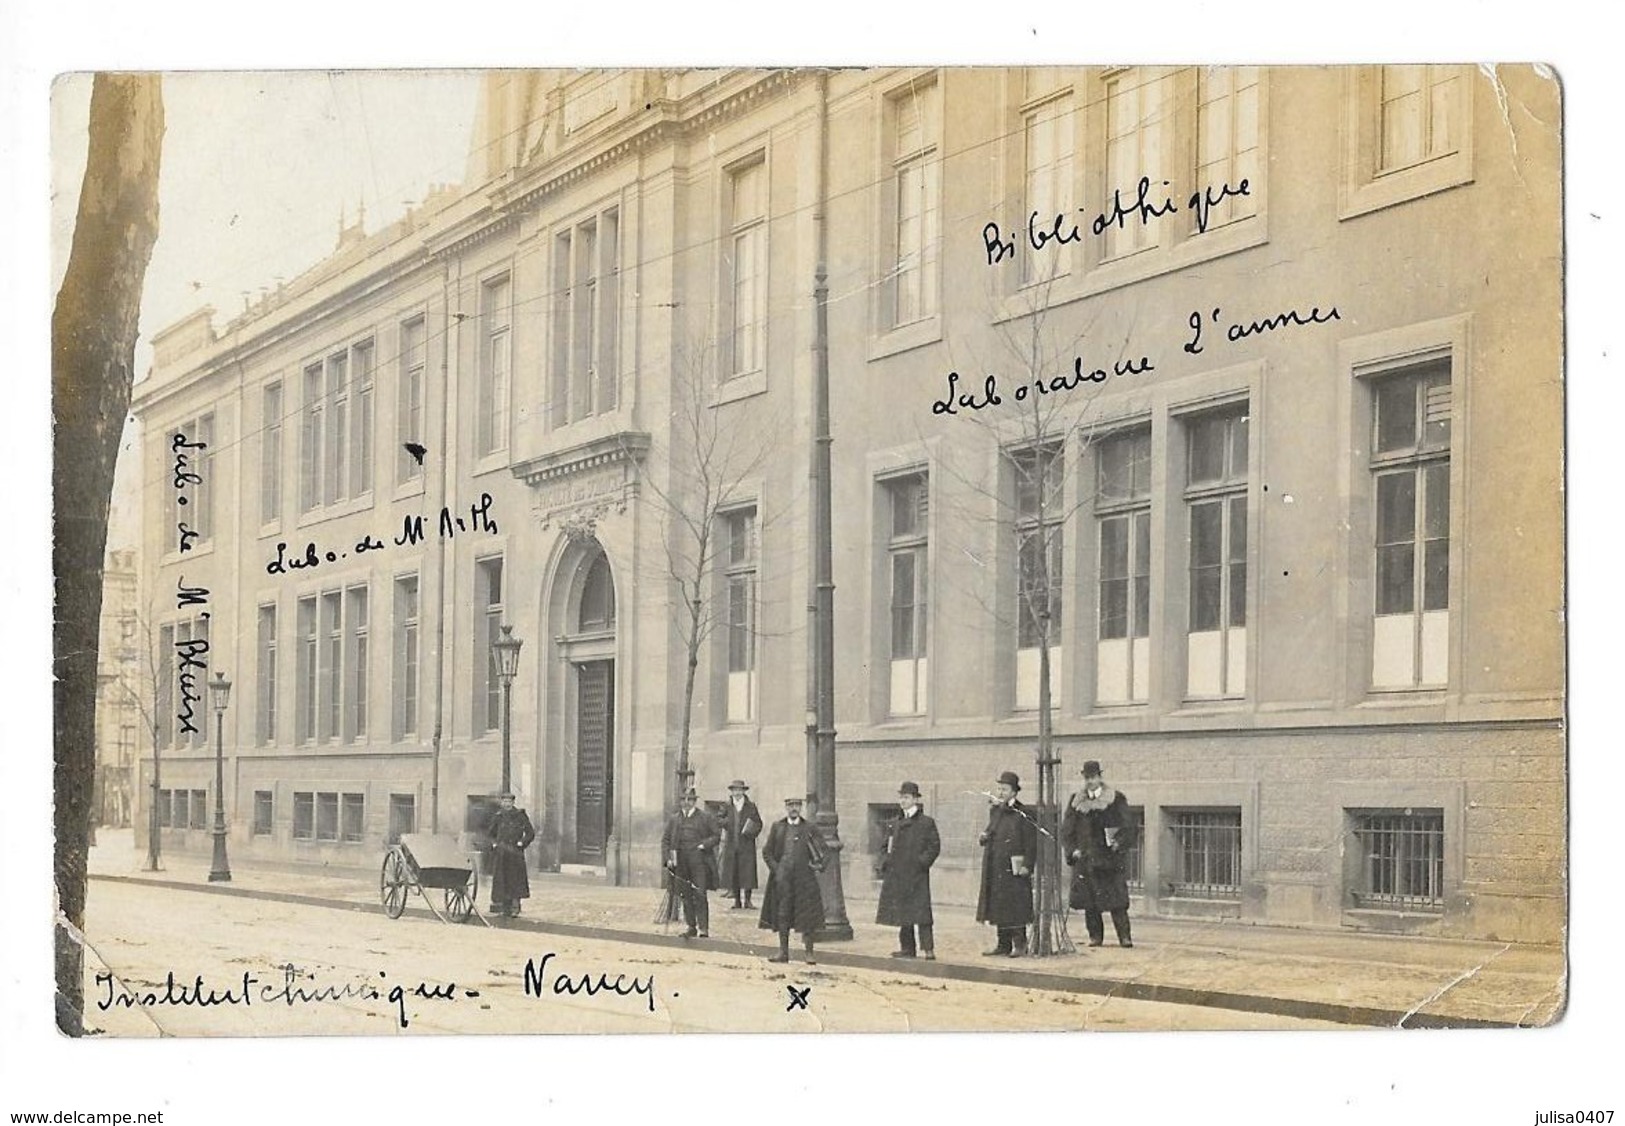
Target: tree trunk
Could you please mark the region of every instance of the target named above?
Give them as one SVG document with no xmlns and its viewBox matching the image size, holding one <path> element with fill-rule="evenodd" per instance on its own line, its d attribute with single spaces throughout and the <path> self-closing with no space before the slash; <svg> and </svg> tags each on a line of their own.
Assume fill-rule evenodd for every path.
<svg viewBox="0 0 1625 1126">
<path fill-rule="evenodd" d="M 94 728 L 103 565 L 115 461 L 131 395 L 139 309 L 146 270 L 158 229 L 158 179 L 164 118 L 159 76 L 98 74 L 94 79 L 89 114 L 87 162 L 69 260 L 53 313 L 52 342 L 55 623 L 54 628 L 54 865 L 58 912 L 55 931 L 56 1013 L 59 1029 L 73 1037 L 83 1033 L 83 956 L 79 936 L 83 926 L 94 760 Z"/>
</svg>

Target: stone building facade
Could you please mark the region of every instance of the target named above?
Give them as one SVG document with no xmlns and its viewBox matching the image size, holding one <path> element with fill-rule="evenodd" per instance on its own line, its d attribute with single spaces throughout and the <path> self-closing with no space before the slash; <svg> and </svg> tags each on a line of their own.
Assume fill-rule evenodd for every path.
<svg viewBox="0 0 1625 1126">
<path fill-rule="evenodd" d="M 225 745 L 233 853 L 368 865 L 400 830 L 473 831 L 502 773 L 502 698 L 489 647 L 506 625 L 523 644 L 512 698 L 511 781 L 540 827 L 534 862 L 624 883 L 654 883 L 660 820 L 673 798 L 690 665 L 686 615 L 701 604 L 690 723 L 696 784 L 711 798 L 740 776 L 769 804 L 808 788 L 809 485 L 815 364 L 827 347 L 832 408 L 838 800 L 849 894 L 860 895 L 899 781 L 917 780 L 945 836 L 938 897 L 973 900 L 986 792 L 1001 769 L 1033 773 L 1044 665 L 1064 791 L 1098 758 L 1144 822 L 1133 883 L 1144 912 L 1555 941 L 1566 917 L 1560 215 L 1557 134 L 1505 123 L 1502 94 L 1556 121 L 1556 85 L 1532 71 L 1434 67 L 499 73 L 487 78 L 467 179 L 380 232 L 348 231 L 333 256 L 218 329 L 206 309 L 161 333 L 136 405 L 148 452 L 141 595 L 167 649 L 208 639 L 207 664 L 235 681 Z M 169 846 L 207 845 L 190 805 L 212 778 L 212 749 L 174 721 L 162 735 Z M 163 715 L 185 704 L 177 666 L 158 695 Z M 207 604 L 178 605 L 181 587 L 207 588 Z"/>
</svg>

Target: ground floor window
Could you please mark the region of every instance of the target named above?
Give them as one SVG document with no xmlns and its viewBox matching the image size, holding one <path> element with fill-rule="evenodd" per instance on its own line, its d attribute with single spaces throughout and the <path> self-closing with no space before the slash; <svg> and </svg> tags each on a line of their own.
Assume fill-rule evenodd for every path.
<svg viewBox="0 0 1625 1126">
<path fill-rule="evenodd" d="M 1356 835 L 1361 844 L 1361 865 L 1354 893 L 1356 906 L 1396 910 L 1443 911 L 1444 868 L 1444 818 L 1441 810 L 1407 810 L 1403 811 L 1366 811 L 1354 813 Z"/>
<path fill-rule="evenodd" d="M 1172 895 L 1205 898 L 1239 898 L 1241 877 L 1241 811 L 1236 809 L 1170 811 L 1169 823 L 1174 842 Z"/>
<path fill-rule="evenodd" d="M 314 794 L 310 792 L 295 792 L 293 796 L 294 804 L 292 835 L 295 839 L 313 839 L 315 835 Z"/>
<path fill-rule="evenodd" d="M 208 790 L 191 790 L 190 795 L 190 806 L 189 819 L 187 826 L 194 829 L 208 829 Z"/>
<path fill-rule="evenodd" d="M 1127 886 L 1132 892 L 1144 892 L 1143 865 L 1143 841 L 1145 825 L 1145 812 L 1143 807 L 1130 807 L 1128 815 L 1131 842 L 1124 854 L 1124 867 Z"/>
<path fill-rule="evenodd" d="M 399 843 L 401 836 L 416 832 L 415 794 L 389 794 L 389 821 L 387 843 L 392 844 Z"/>
<path fill-rule="evenodd" d="M 273 831 L 273 791 L 254 791 L 254 809 L 253 834 L 257 836 L 264 835 L 271 835 Z"/>
</svg>

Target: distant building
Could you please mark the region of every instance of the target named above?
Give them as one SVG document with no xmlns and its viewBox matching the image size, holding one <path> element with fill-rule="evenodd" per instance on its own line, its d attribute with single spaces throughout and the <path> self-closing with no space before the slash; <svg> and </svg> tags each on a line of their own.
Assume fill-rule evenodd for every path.
<svg viewBox="0 0 1625 1126">
<path fill-rule="evenodd" d="M 133 772 L 142 750 L 150 755 L 150 739 L 142 739 L 143 720 L 142 632 L 139 611 L 136 558 L 132 550 L 116 550 L 108 553 L 104 569 L 96 709 L 96 765 L 93 816 L 97 824 L 106 827 L 129 827 L 134 806 Z"/>
<path fill-rule="evenodd" d="M 225 736 L 232 854 L 367 865 L 403 830 L 473 831 L 501 774 L 501 694 L 490 647 L 505 625 L 523 642 L 512 705 L 512 779 L 540 830 L 534 862 L 652 885 L 662 813 L 671 806 L 688 664 L 672 556 L 701 527 L 717 547 L 698 594 L 710 628 L 695 667 L 694 765 L 705 796 L 742 776 L 768 801 L 807 789 L 808 476 L 820 245 L 827 279 L 833 415 L 838 795 L 849 894 L 861 894 L 899 780 L 918 780 L 945 836 L 938 897 L 974 899 L 985 792 L 1001 769 L 1032 777 L 1045 650 L 1064 790 L 1085 758 L 1099 758 L 1145 824 L 1133 879 L 1142 912 L 1556 941 L 1566 918 L 1560 224 L 1557 131 L 1506 124 L 1505 100 L 1555 123 L 1557 86 L 1527 70 L 1429 66 L 1387 68 L 505 72 L 487 78 L 468 179 L 382 231 L 346 230 L 333 256 L 218 329 L 206 309 L 157 335 L 153 376 L 137 388 L 145 454 L 141 600 L 168 662 L 158 694 L 166 847 L 205 847 L 213 749 L 178 718 L 186 703 L 176 646 L 199 649 L 235 683 Z M 707 506 L 694 435 L 714 418 L 743 470 Z M 180 586 L 207 588 L 207 603 L 177 604 Z"/>
</svg>

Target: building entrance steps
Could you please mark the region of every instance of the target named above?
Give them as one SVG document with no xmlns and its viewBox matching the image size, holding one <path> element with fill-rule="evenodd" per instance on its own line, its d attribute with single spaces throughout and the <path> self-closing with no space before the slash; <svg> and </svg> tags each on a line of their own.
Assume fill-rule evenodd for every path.
<svg viewBox="0 0 1625 1126">
<path fill-rule="evenodd" d="M 875 902 L 848 896 L 847 905 L 855 936 L 851 941 L 819 945 L 820 966 L 882 965 L 887 971 L 1225 1008 L 1374 1026 L 1536 1026 L 1552 1022 L 1563 1010 L 1567 982 L 1564 952 L 1561 947 L 1304 929 L 1236 922 L 1134 917 L 1134 948 L 1088 948 L 1081 914 L 1067 920 L 1077 954 L 989 961 L 978 956 L 993 934 L 967 907 L 935 906 L 936 962 L 891 959 L 897 929 L 873 924 Z M 165 857 L 160 873 L 141 871 L 146 859 L 120 835 L 105 833 L 88 860 L 92 879 L 114 879 L 168 889 L 261 897 L 360 910 L 381 910 L 376 866 L 339 867 L 233 860 L 234 882 L 228 887 L 207 884 L 208 857 L 179 852 Z M 600 886 L 576 877 L 534 873 L 521 918 L 496 925 L 667 946 L 680 958 L 682 926 L 654 924 L 659 888 Z M 770 954 L 775 935 L 757 927 L 757 911 L 728 911 L 726 894 L 714 891 L 709 948 L 742 947 Z M 429 913 L 409 900 L 405 922 Z M 465 940 L 477 944 L 482 928 L 469 928 Z"/>
</svg>

